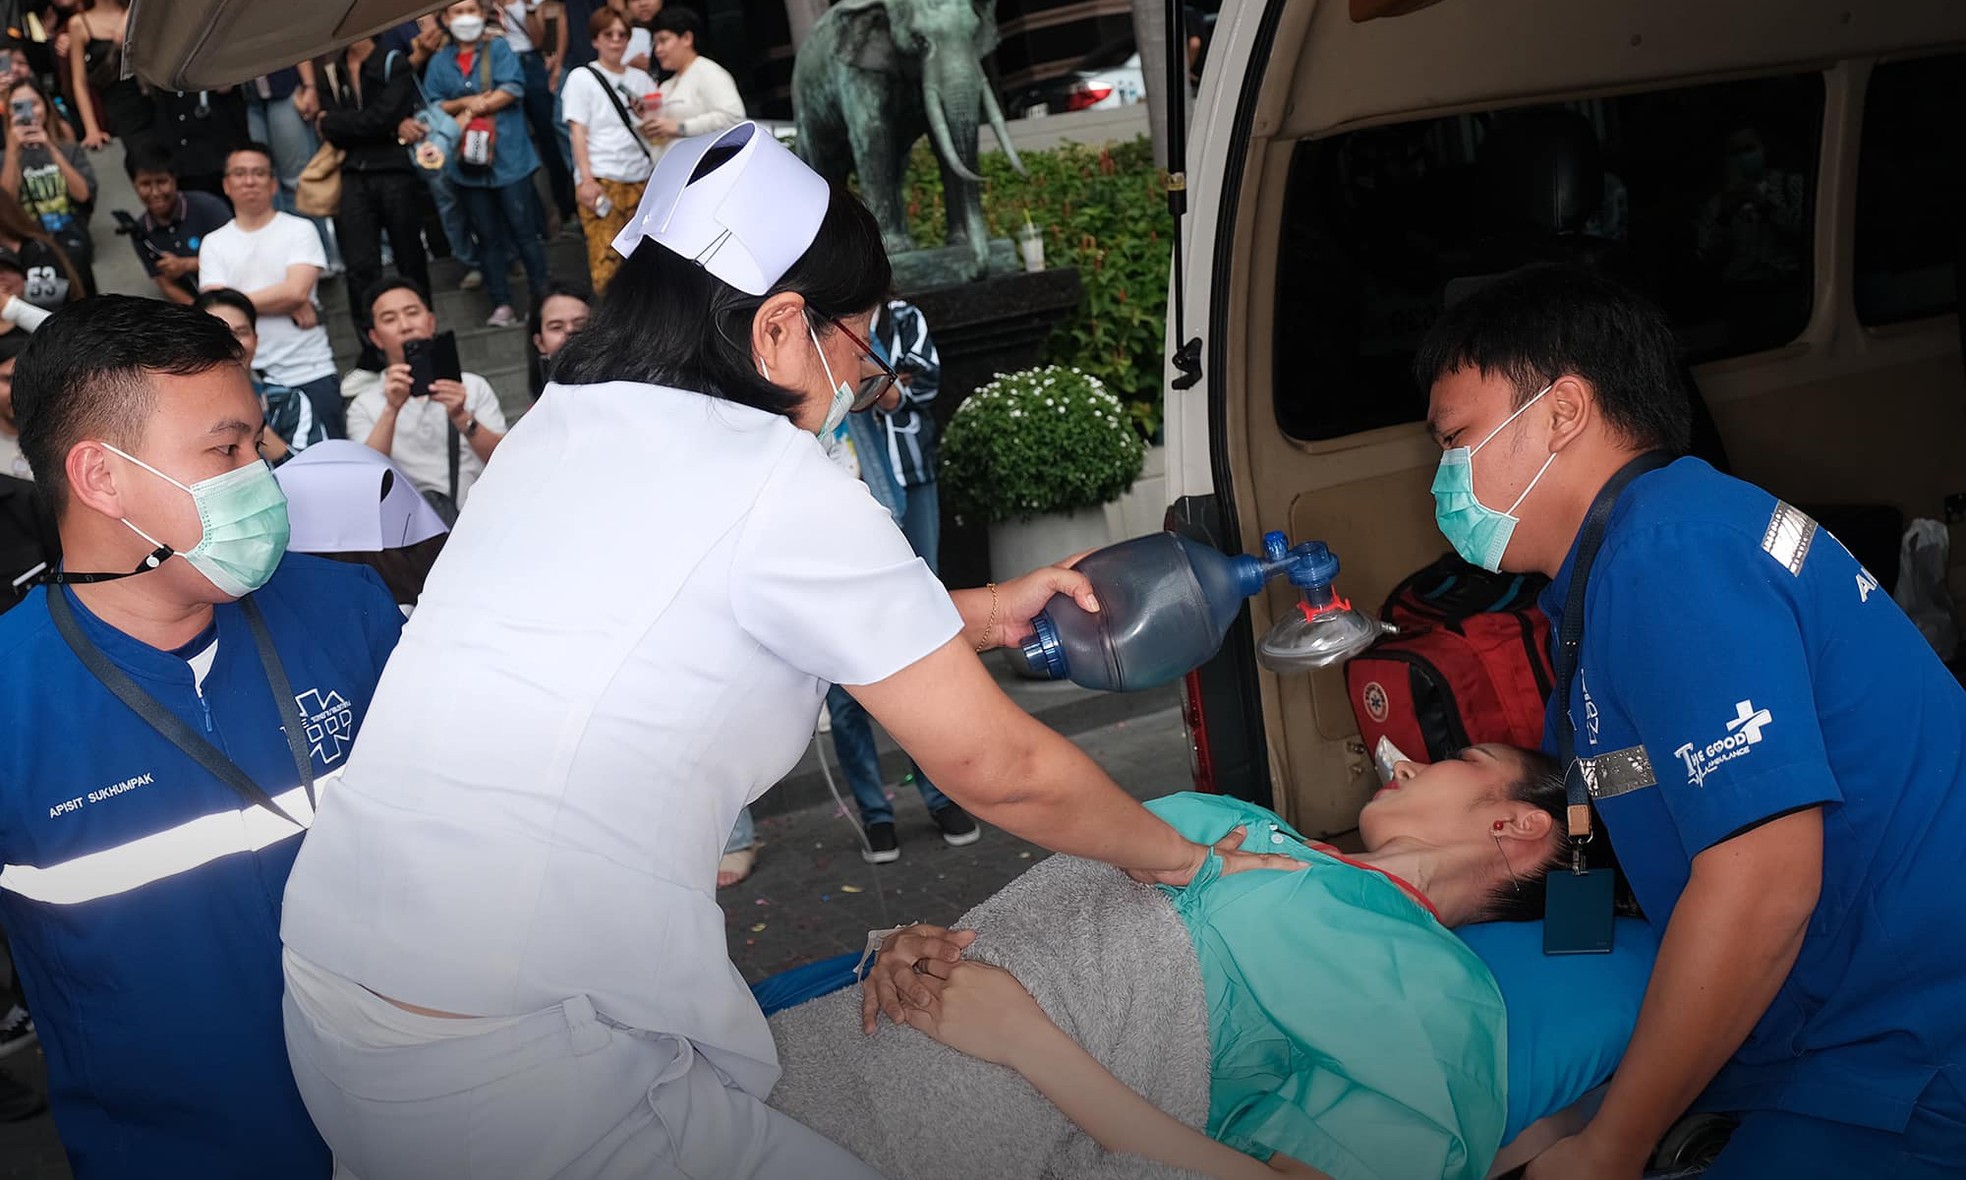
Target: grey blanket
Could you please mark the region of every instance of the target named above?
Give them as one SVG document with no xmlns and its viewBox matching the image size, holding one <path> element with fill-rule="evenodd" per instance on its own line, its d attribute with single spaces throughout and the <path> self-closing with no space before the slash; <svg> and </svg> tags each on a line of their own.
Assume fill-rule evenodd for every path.
<svg viewBox="0 0 1966 1180">
<path fill-rule="evenodd" d="M 848 989 L 777 1014 L 770 1022 L 785 1073 L 770 1103 L 843 1145 L 892 1180 L 1156 1180 L 1190 1176 L 1135 1157 L 1106 1153 L 1012 1070 L 960 1055 L 911 1028 L 883 1023 L 874 1038 L 862 1036 L 859 989 Z M 1210 1051 L 1205 994 L 1188 932 L 1163 895 L 1104 865 L 1059 855 L 1039 864 L 955 923 L 980 932 L 968 956 L 1010 969 L 1058 1025 L 1133 1089 L 1189 1126 L 1203 1127 L 1208 1109 Z"/>
</svg>

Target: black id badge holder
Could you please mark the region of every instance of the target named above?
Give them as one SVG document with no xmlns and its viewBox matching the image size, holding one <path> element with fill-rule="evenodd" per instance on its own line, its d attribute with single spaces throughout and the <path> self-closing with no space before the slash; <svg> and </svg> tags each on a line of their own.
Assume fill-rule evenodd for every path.
<svg viewBox="0 0 1966 1180">
<path fill-rule="evenodd" d="M 1571 865 L 1551 871 L 1546 880 L 1544 951 L 1546 955 L 1609 953 L 1613 948 L 1615 871 L 1608 868 L 1588 869 L 1584 847 L 1595 837 L 1587 769 L 1577 759 L 1570 695 L 1580 659 L 1588 578 L 1619 495 L 1634 478 L 1671 462 L 1669 457 L 1655 451 L 1635 458 L 1618 471 L 1598 493 L 1582 527 L 1554 659 L 1555 691 L 1559 693 L 1558 758 L 1564 768 L 1568 829 L 1572 844 Z"/>
</svg>

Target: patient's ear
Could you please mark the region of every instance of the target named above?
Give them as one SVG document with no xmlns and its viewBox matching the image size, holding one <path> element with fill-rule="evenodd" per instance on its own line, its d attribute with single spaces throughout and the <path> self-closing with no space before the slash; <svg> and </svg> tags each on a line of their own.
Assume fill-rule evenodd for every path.
<svg viewBox="0 0 1966 1180">
<path fill-rule="evenodd" d="M 1523 804 L 1518 807 L 1510 817 L 1503 821 L 1504 827 L 1503 834 L 1513 838 L 1538 843 L 1547 840 L 1554 828 L 1555 821 L 1550 813 L 1539 807 Z"/>
</svg>

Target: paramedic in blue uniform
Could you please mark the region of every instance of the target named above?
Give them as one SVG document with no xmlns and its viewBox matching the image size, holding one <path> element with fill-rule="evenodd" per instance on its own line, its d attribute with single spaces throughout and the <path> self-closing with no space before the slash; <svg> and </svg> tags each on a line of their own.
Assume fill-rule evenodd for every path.
<svg viewBox="0 0 1966 1180">
<path fill-rule="evenodd" d="M 1694 458 L 1639 475 L 1616 499 L 1587 588 L 1581 655 L 1568 701 L 1552 701 L 1551 734 L 1566 705 L 1600 822 L 1639 903 L 1664 940 L 1632 1043 L 1596 1117 L 1530 1166 L 1530 1180 L 1636 1179 L 1659 1138 L 1689 1106 L 1740 1112 L 1743 1120 L 1707 1180 L 1878 1180 L 1966 1175 L 1966 774 L 1966 695 L 1877 579 L 1799 509 Z M 1540 267 L 1503 278 L 1447 311 L 1415 360 L 1421 384 L 1431 386 L 1430 428 L 1445 452 L 1435 486 L 1438 522 L 1462 556 L 1491 568 L 1551 575 L 1544 603 L 1559 630 L 1584 517 L 1610 478 L 1643 452 L 1685 452 L 1690 415 L 1672 335 L 1660 313 L 1633 294 L 1587 272 Z"/>
<path fill-rule="evenodd" d="M 339 774 L 401 625 L 399 609 L 368 569 L 285 553 L 286 503 L 257 449 L 264 425 L 238 346 L 220 320 L 155 300 L 101 295 L 52 317 L 19 360 L 13 383 L 22 445 L 58 517 L 64 583 L 38 589 L 0 620 L 0 913 L 45 1046 L 55 1120 L 76 1177 L 326 1178 L 332 1163 L 298 1096 L 283 1046 L 279 928 L 281 892 L 317 798 Z"/>
</svg>

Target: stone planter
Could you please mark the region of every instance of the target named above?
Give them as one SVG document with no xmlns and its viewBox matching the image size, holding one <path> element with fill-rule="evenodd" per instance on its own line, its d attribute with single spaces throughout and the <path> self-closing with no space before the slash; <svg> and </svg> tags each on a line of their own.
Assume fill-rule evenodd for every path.
<svg viewBox="0 0 1966 1180">
<path fill-rule="evenodd" d="M 1048 515 L 991 525 L 988 530 L 989 563 L 992 580 L 1008 580 L 1087 550 L 1103 547 L 1112 541 L 1105 507 Z"/>
<path fill-rule="evenodd" d="M 988 540 L 990 577 L 1000 582 L 1088 550 L 1161 530 L 1167 506 L 1164 447 L 1148 447 L 1141 475 L 1130 489 L 1117 500 L 1096 508 L 1052 514 L 990 526 Z"/>
</svg>

